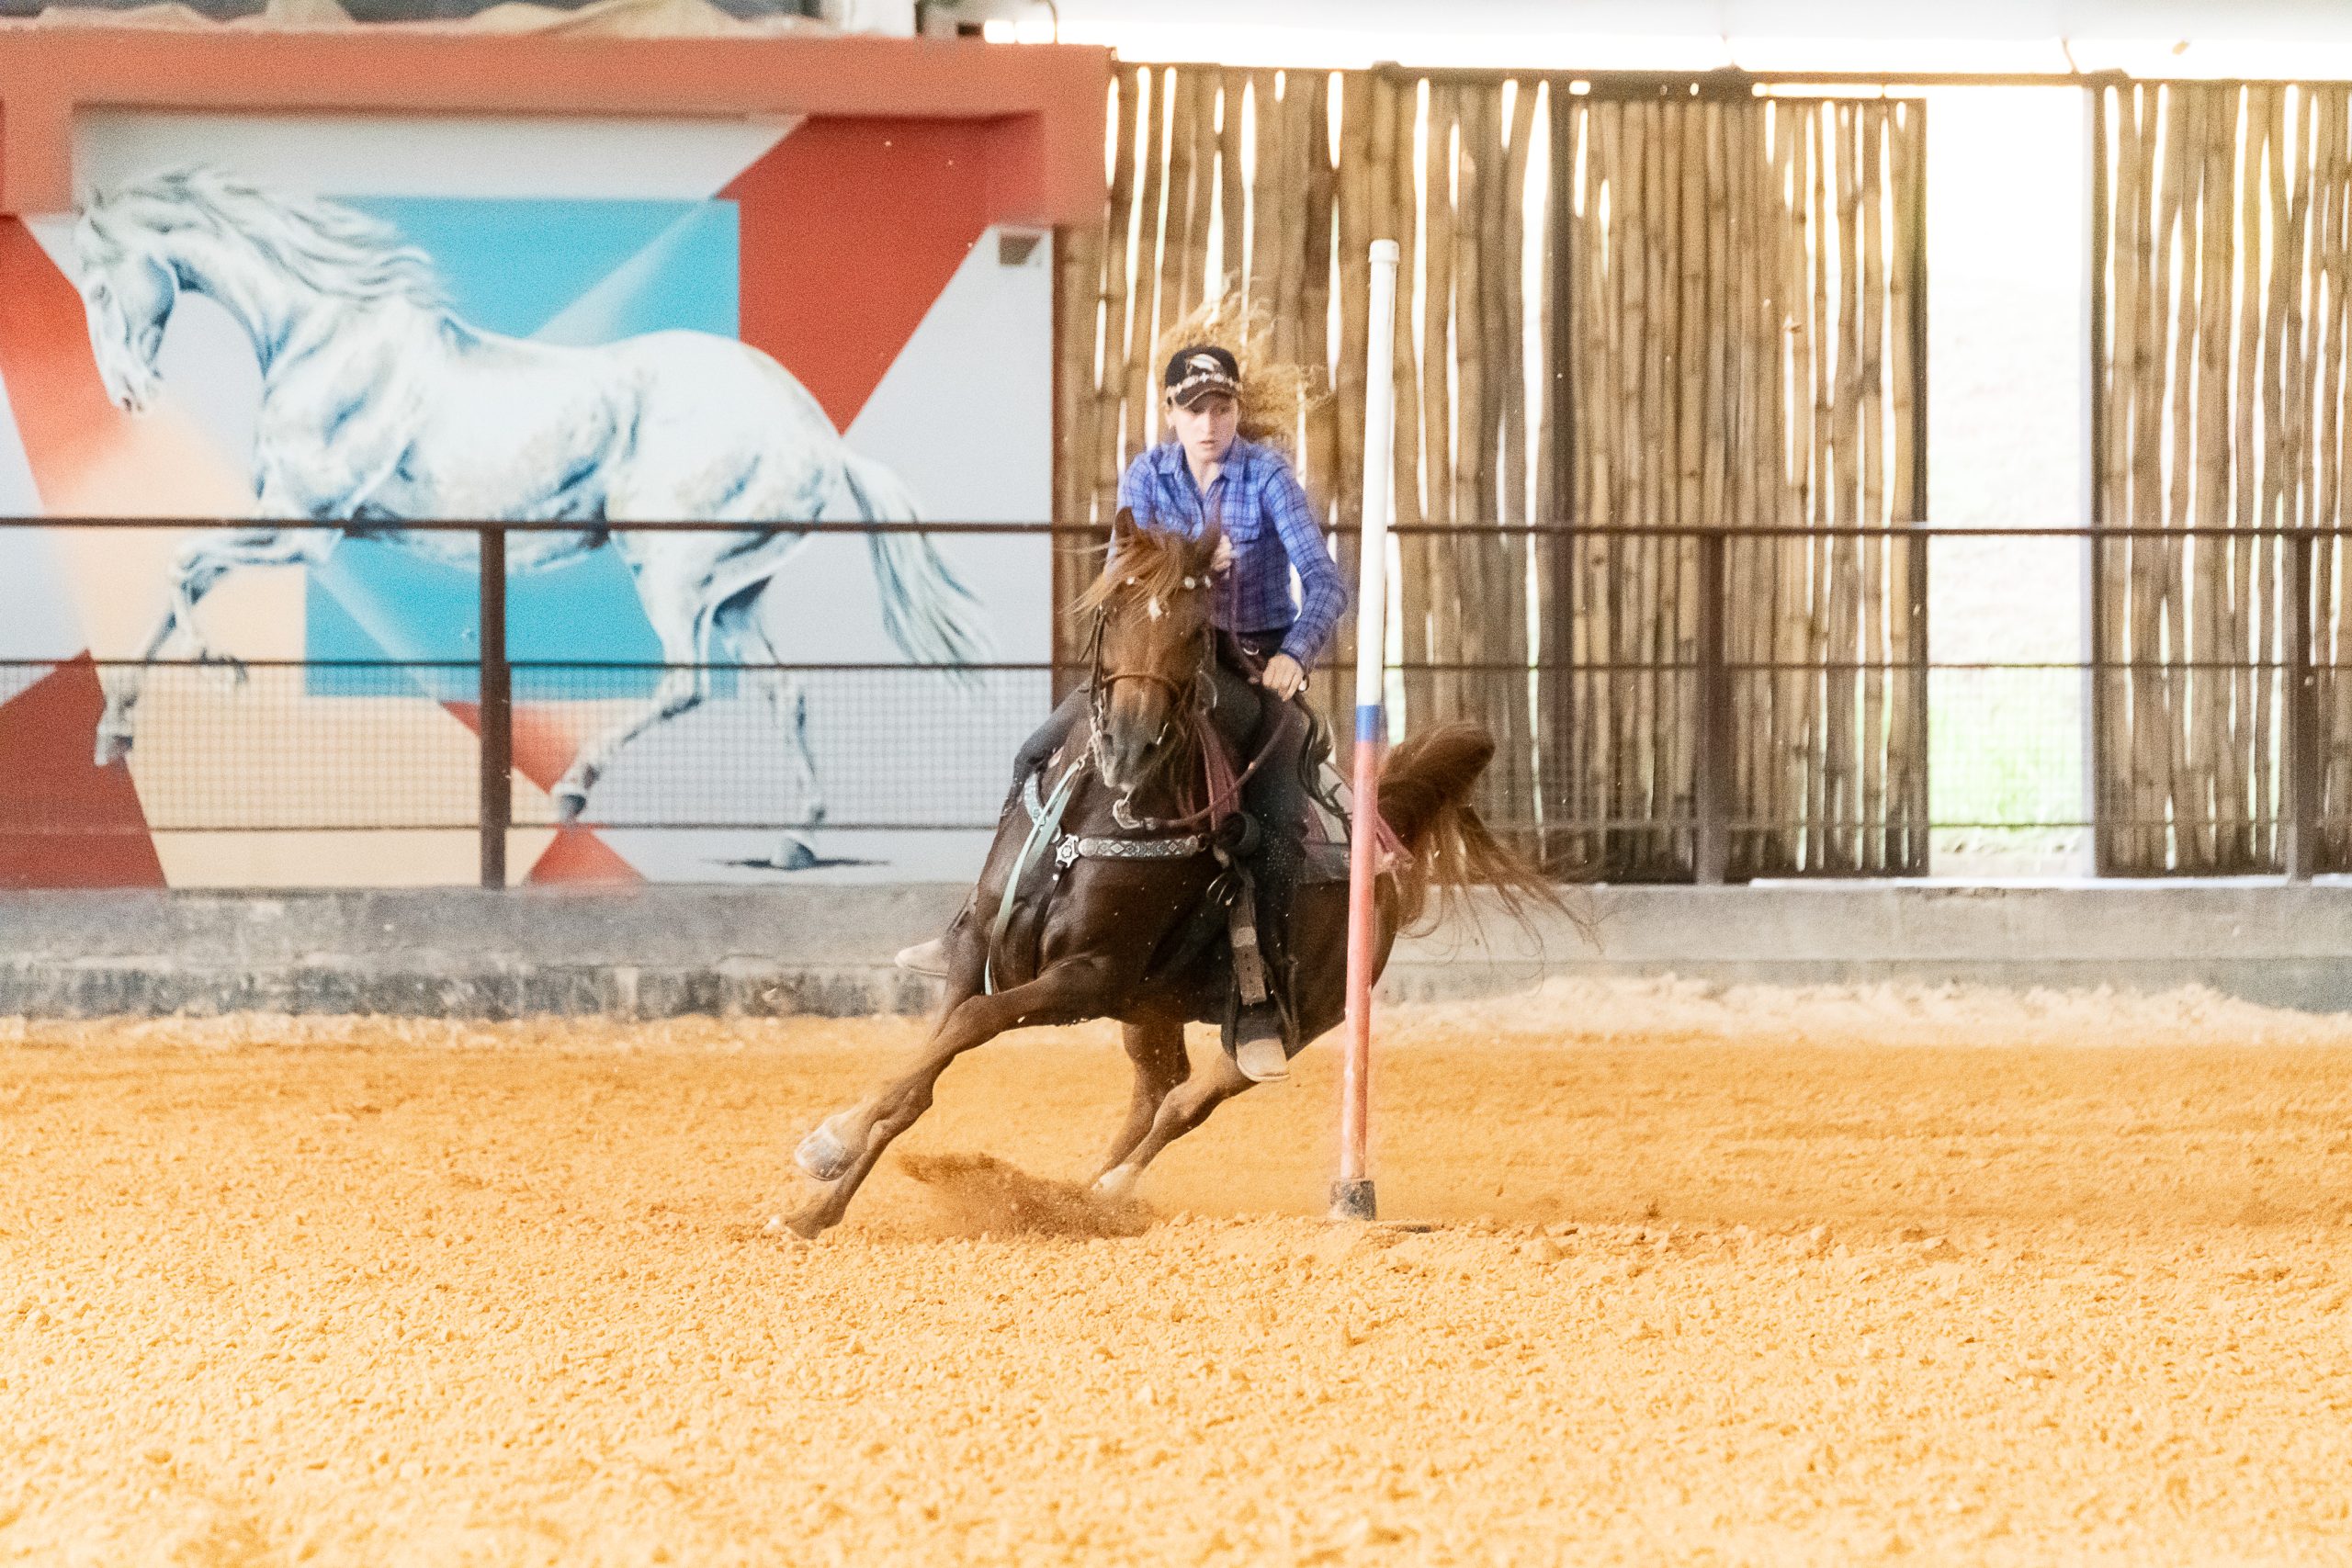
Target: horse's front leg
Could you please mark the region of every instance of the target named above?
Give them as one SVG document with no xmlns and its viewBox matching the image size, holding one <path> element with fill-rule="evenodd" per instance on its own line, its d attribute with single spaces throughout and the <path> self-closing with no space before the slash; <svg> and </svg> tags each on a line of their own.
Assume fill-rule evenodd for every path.
<svg viewBox="0 0 2352 1568">
<path fill-rule="evenodd" d="M 964 996 L 948 1009 L 915 1066 L 872 1099 L 852 1111 L 829 1119 L 805 1140 L 796 1156 L 805 1172 L 826 1183 L 819 1195 L 785 1222 L 795 1234 L 810 1240 L 839 1222 L 858 1190 L 891 1144 L 931 1107 L 938 1077 L 961 1055 L 1015 1027 L 1067 1023 L 1099 1014 L 1103 976 L 1097 960 L 1077 957 L 1053 965 L 1033 981 L 993 995 L 977 995 L 977 976 L 965 976 Z"/>
<path fill-rule="evenodd" d="M 1198 1127 L 1222 1103 L 1252 1086 L 1229 1056 L 1221 1051 L 1211 1054 L 1207 1066 L 1182 1082 L 1162 1100 L 1148 1132 L 1123 1162 L 1104 1173 L 1094 1185 L 1098 1194 L 1118 1198 L 1131 1192 L 1145 1169 L 1170 1143 Z"/>
<path fill-rule="evenodd" d="M 184 547 L 175 560 L 171 609 L 166 617 L 166 627 L 175 626 L 196 662 L 225 666 L 240 685 L 247 679 L 243 660 L 219 650 L 205 631 L 198 605 L 233 568 L 314 564 L 323 560 L 334 536 L 331 532 L 307 528 L 262 526 L 201 535 Z M 260 503 L 266 509 L 273 503 L 266 489 Z"/>
<path fill-rule="evenodd" d="M 233 568 L 248 565 L 283 565 L 322 560 L 333 535 L 304 529 L 250 528 L 200 536 L 185 546 L 175 558 L 169 604 L 133 667 L 111 667 L 100 674 L 104 703 L 94 738 L 94 761 L 100 768 L 122 760 L 131 750 L 135 736 L 135 710 L 142 694 L 146 672 L 177 636 L 193 642 L 195 656 L 203 662 L 221 661 L 203 638 L 195 619 L 198 603 Z M 243 680 L 242 662 L 226 660 Z"/>
<path fill-rule="evenodd" d="M 1114 1138 L 1095 1178 L 1096 1190 L 1109 1193 L 1125 1190 L 1112 1179 L 1151 1131 L 1164 1101 L 1188 1073 L 1182 1022 L 1156 1021 L 1148 1023 L 1128 1022 L 1124 1027 L 1125 1044 L 1134 1069 L 1134 1089 L 1126 1119 Z"/>
</svg>

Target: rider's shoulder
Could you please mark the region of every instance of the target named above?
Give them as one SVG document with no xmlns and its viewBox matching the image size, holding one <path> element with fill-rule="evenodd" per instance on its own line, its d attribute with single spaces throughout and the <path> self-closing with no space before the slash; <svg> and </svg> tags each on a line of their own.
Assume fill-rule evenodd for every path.
<svg viewBox="0 0 2352 1568">
<path fill-rule="evenodd" d="M 1292 464 L 1288 456 L 1278 446 L 1237 436 L 1228 454 L 1227 466 L 1240 470 L 1252 479 L 1261 481 L 1276 474 L 1292 470 Z"/>
</svg>

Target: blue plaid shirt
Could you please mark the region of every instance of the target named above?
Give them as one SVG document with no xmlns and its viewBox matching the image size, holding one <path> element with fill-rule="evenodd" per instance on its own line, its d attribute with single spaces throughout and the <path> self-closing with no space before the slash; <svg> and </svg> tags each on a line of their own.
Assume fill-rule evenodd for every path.
<svg viewBox="0 0 2352 1568">
<path fill-rule="evenodd" d="M 1139 455 L 1125 471 L 1117 500 L 1141 527 L 1169 529 L 1197 538 L 1212 514 L 1219 517 L 1234 555 L 1214 614 L 1217 626 L 1248 636 L 1284 632 L 1280 650 L 1309 669 L 1327 646 L 1350 598 L 1303 488 L 1283 456 L 1266 446 L 1236 438 L 1205 498 L 1194 481 L 1181 444 L 1166 441 Z M 1291 579 L 1295 568 L 1303 590 L 1303 604 L 1294 604 Z"/>
</svg>

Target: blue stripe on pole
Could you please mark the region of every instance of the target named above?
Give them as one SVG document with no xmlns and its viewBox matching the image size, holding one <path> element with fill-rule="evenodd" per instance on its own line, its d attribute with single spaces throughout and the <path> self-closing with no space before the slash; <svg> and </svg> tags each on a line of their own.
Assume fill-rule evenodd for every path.
<svg viewBox="0 0 2352 1568">
<path fill-rule="evenodd" d="M 1357 743 L 1376 743 L 1385 738 L 1383 704 L 1362 704 L 1357 705 L 1355 738 Z"/>
</svg>

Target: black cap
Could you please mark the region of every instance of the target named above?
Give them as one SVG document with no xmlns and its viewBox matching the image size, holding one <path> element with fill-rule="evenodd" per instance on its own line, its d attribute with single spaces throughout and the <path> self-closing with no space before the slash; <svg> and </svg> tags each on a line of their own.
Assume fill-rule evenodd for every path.
<svg viewBox="0 0 2352 1568">
<path fill-rule="evenodd" d="M 1234 355 L 1225 349 L 1212 345 L 1198 345 L 1182 349 L 1170 359 L 1163 378 L 1168 395 L 1181 406 L 1189 407 L 1201 397 L 1215 392 L 1238 397 L 1240 388 L 1238 367 Z"/>
</svg>

